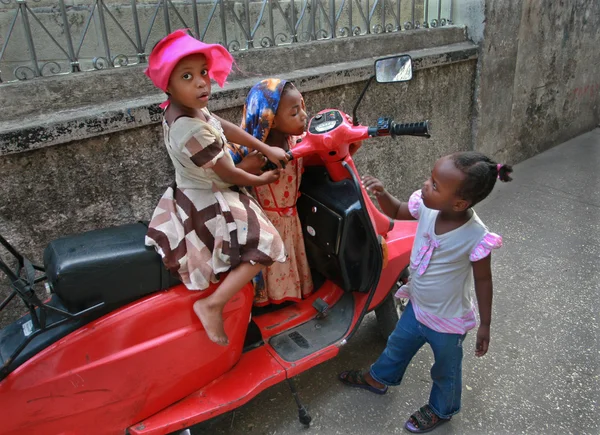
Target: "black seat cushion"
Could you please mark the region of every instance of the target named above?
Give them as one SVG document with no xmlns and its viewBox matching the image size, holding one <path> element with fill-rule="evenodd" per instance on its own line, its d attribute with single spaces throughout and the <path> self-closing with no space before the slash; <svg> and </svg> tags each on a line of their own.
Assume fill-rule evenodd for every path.
<svg viewBox="0 0 600 435">
<path fill-rule="evenodd" d="M 69 311 L 76 312 L 102 302 L 114 308 L 156 291 L 166 289 L 180 282 L 165 269 L 160 257 L 153 248 L 146 247 L 144 241 L 147 228 L 142 222 L 93 231 L 66 237 L 51 242 L 44 252 L 44 262 L 49 284 L 54 292 L 58 294 Z"/>
</svg>

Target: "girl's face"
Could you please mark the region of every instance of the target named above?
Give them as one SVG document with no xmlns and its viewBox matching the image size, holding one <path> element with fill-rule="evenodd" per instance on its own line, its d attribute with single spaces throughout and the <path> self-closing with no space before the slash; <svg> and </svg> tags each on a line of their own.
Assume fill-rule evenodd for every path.
<svg viewBox="0 0 600 435">
<path fill-rule="evenodd" d="M 303 107 L 304 106 L 302 96 L 298 90 L 292 87 L 286 89 L 280 100 L 274 120 L 272 128 L 286 135 L 300 135 L 304 133 L 306 127 L 307 115 Z"/>
<path fill-rule="evenodd" d="M 430 178 L 426 180 L 422 188 L 422 197 L 424 205 L 429 208 L 434 210 L 458 212 L 464 211 L 470 206 L 469 202 L 458 196 L 457 194 L 465 178 L 464 174 L 457 168 L 452 160 L 447 157 L 443 157 L 436 162 L 432 171 Z"/>
<path fill-rule="evenodd" d="M 211 90 L 211 83 L 208 74 L 208 67 L 206 57 L 202 54 L 193 54 L 181 59 L 172 72 L 169 81 L 169 85 L 167 91 L 170 95 L 171 100 L 185 107 L 195 109 L 199 109 L 207 107 L 208 102 Z"/>
</svg>

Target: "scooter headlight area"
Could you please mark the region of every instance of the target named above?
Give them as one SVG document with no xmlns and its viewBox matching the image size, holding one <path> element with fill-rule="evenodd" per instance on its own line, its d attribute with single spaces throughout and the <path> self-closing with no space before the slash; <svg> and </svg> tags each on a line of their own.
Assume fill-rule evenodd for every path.
<svg viewBox="0 0 600 435">
<path fill-rule="evenodd" d="M 300 423 L 308 425 L 311 420 L 296 391 L 291 378 L 337 355 L 341 346 L 350 340 L 367 312 L 375 310 L 388 334 L 394 292 L 407 267 L 417 222 L 392 221 L 376 208 L 360 181 L 360 176 L 352 158 L 352 144 L 385 136 L 411 135 L 429 137 L 429 122 L 403 124 L 381 117 L 376 126 L 360 126 L 356 111 L 371 82 L 392 83 L 412 79 L 412 59 L 408 56 L 394 56 L 376 61 L 374 71 L 354 108 L 352 117 L 336 109 L 325 109 L 311 119 L 306 136 L 293 151 L 293 158 L 304 158 L 304 170 L 297 207 L 316 292 L 299 302 L 253 309 L 254 290 L 250 282 L 226 304 L 223 314 L 225 329 L 231 344 L 222 347 L 211 342 L 191 307 L 195 299 L 209 295 L 219 283 L 200 293 L 189 291 L 165 270 L 159 255 L 144 244 L 147 225 L 136 223 L 73 235 L 52 241 L 44 252 L 44 265 L 34 265 L 0 236 L 0 242 L 17 264 L 16 270 L 0 260 L 0 270 L 8 279 L 10 290 L 0 309 L 21 300 L 24 305 L 24 316 L 0 330 L 0 403 L 3 435 L 26 433 L 53 434 L 164 434 L 180 431 L 243 405 L 266 388 L 287 380 L 298 407 Z M 46 285 L 48 299 L 42 297 Z"/>
</svg>

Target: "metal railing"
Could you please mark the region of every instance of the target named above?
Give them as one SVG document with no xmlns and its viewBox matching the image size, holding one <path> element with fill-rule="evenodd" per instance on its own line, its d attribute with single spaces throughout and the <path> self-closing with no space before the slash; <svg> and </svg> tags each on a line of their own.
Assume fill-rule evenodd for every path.
<svg viewBox="0 0 600 435">
<path fill-rule="evenodd" d="M 178 2 L 174 0 L 80 0 L 4 0 L 0 0 L 0 82 L 31 79 L 44 76 L 144 64 L 155 42 L 176 28 L 188 28 L 202 41 L 223 44 L 232 52 L 326 39 L 357 36 L 443 26 L 452 22 L 452 0 L 186 0 Z"/>
</svg>

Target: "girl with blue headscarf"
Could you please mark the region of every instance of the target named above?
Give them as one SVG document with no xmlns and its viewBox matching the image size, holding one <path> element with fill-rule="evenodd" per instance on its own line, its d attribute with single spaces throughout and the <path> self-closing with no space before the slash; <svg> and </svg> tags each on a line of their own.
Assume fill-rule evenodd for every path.
<svg viewBox="0 0 600 435">
<path fill-rule="evenodd" d="M 313 292 L 313 284 L 307 259 L 300 220 L 297 215 L 296 206 L 303 167 L 302 159 L 294 159 L 281 171 L 279 180 L 274 183 L 254 188 L 255 196 L 265 212 L 283 239 L 288 258 L 285 263 L 277 263 L 265 269 L 254 280 L 256 292 L 255 305 L 260 306 L 287 301 L 297 301 Z M 277 79 L 266 79 L 255 85 L 248 94 L 243 114 L 242 128 L 259 140 L 273 147 L 277 147 L 287 151 L 294 148 L 298 139 L 303 135 L 306 127 L 307 117 L 303 98 L 299 91 L 288 81 Z M 252 159 L 262 158 L 249 153 L 247 148 L 231 144 L 229 151 L 236 164 L 241 167 Z M 257 161 L 242 169 L 256 171 Z"/>
</svg>

